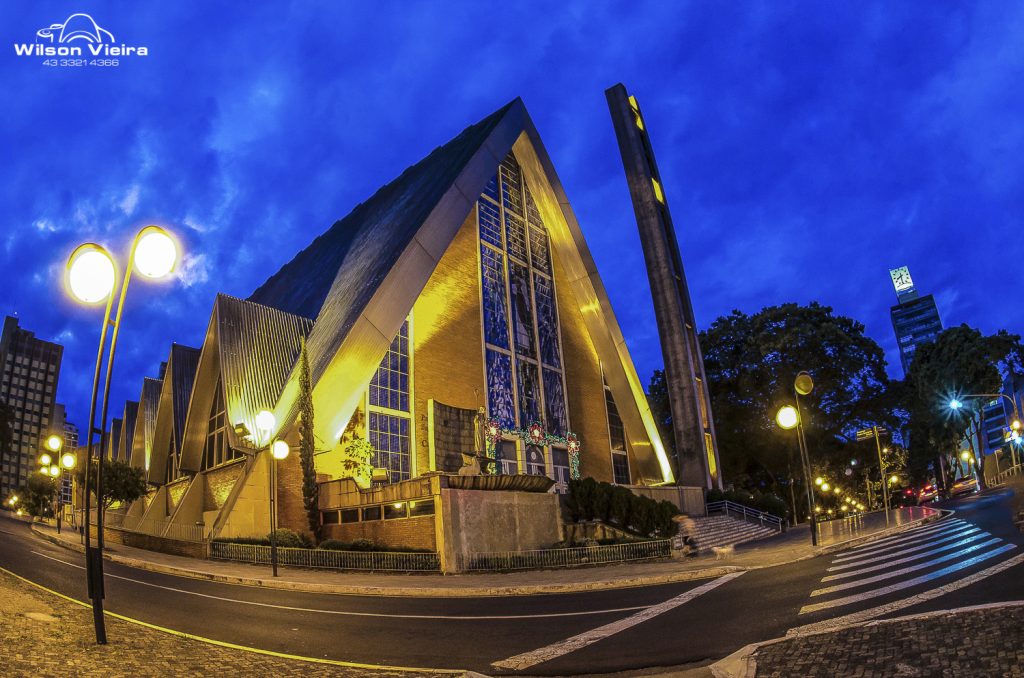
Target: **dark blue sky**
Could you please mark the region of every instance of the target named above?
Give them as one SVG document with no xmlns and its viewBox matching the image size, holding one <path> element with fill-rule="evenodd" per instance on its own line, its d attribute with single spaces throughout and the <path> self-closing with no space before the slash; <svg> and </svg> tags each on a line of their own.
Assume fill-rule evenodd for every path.
<svg viewBox="0 0 1024 678">
<path fill-rule="evenodd" d="M 243 297 L 329 225 L 430 150 L 515 97 L 523 97 L 574 205 L 644 382 L 661 361 L 638 237 L 603 91 L 622 80 L 643 105 L 678 231 L 699 325 L 735 308 L 751 312 L 770 304 L 818 300 L 858 319 L 886 350 L 892 375 L 901 375 L 887 310 L 895 299 L 886 270 L 908 264 L 920 290 L 935 292 L 944 323 L 1021 332 L 1024 318 L 1019 301 L 1024 162 L 1024 6 L 1019 3 L 869 2 L 568 2 L 511 8 L 514 3 L 311 2 L 181 3 L 11 2 L 0 3 L 0 78 L 6 100 L 0 126 L 2 224 L 0 311 L 19 314 L 25 327 L 66 346 L 59 391 L 73 421 L 84 424 L 99 322 L 97 310 L 76 308 L 61 292 L 65 256 L 82 240 L 102 241 L 123 255 L 137 228 L 154 221 L 177 232 L 188 251 L 178 278 L 169 284 L 134 284 L 127 309 L 112 410 L 140 394 L 142 377 L 155 374 L 172 341 L 200 346 L 217 290 Z M 121 43 L 148 46 L 148 57 L 123 59 L 117 68 L 53 68 L 37 57 L 16 57 L 13 46 L 74 12 L 88 12 Z"/>
</svg>

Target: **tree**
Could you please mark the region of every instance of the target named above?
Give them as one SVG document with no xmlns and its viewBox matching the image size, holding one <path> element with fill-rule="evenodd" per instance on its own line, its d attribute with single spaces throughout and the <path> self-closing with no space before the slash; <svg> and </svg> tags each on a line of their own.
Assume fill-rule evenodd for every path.
<svg viewBox="0 0 1024 678">
<path fill-rule="evenodd" d="M 963 470 L 958 454 L 959 444 L 966 436 L 973 441 L 973 434 L 979 429 L 982 403 L 978 401 L 967 401 L 962 411 L 954 411 L 949 406 L 951 399 L 962 394 L 998 393 L 1001 389 L 1004 376 L 1019 378 L 1024 350 L 1020 337 L 1002 331 L 988 337 L 965 324 L 945 330 L 933 341 L 918 346 L 907 375 L 906 397 L 910 414 L 910 465 L 918 470 L 934 460 L 944 471 L 956 468 L 962 476 Z"/>
<path fill-rule="evenodd" d="M 348 477 L 353 479 L 359 487 L 366 489 L 371 485 L 373 466 L 371 462 L 374 449 L 368 440 L 362 438 L 356 433 L 352 433 L 351 439 L 342 447 L 342 477 Z"/>
<path fill-rule="evenodd" d="M 130 504 L 145 495 L 148 489 L 143 470 L 132 466 L 125 462 L 117 460 L 105 460 L 102 467 L 103 501 L 105 510 L 116 503 L 121 504 Z M 95 485 L 97 460 L 92 460 L 90 476 L 90 491 L 95 497 Z M 85 464 L 83 464 L 76 469 L 76 479 L 79 484 L 85 484 Z"/>
<path fill-rule="evenodd" d="M 314 420 L 314 412 L 312 398 L 312 389 L 307 349 L 305 341 L 303 338 L 300 355 L 300 391 L 299 395 L 300 423 L 300 444 L 299 448 L 303 479 L 303 499 L 311 532 L 319 539 L 320 533 L 319 488 L 316 475 L 314 455 L 315 451 Z"/>
<path fill-rule="evenodd" d="M 882 348 L 865 334 L 862 323 L 833 313 L 832 308 L 815 303 L 804 306 L 790 303 L 768 307 L 750 315 L 737 311 L 717 319 L 700 338 L 724 476 L 734 484 L 790 496 L 792 506 L 800 505 L 792 481 L 800 474 L 794 432 L 781 430 L 774 421 L 779 407 L 793 402 L 793 380 L 800 371 L 810 372 L 816 384 L 813 393 L 800 399 L 814 473 L 842 473 L 851 455 L 848 446 L 856 429 L 880 423 L 898 427 Z M 652 406 L 661 425 L 661 412 L 667 411 L 667 398 L 662 406 L 655 396 Z M 661 390 L 654 379 L 651 384 L 652 398 Z"/>
<path fill-rule="evenodd" d="M 57 492 L 57 482 L 55 478 L 37 471 L 29 475 L 25 484 L 19 492 L 22 500 L 21 505 L 29 514 L 36 517 L 53 516 L 53 505 L 55 501 Z"/>
</svg>

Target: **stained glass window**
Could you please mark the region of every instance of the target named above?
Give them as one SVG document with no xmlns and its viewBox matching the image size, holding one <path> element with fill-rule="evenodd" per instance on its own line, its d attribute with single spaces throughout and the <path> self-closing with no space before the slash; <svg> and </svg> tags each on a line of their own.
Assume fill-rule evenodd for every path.
<svg viewBox="0 0 1024 678">
<path fill-rule="evenodd" d="M 612 461 L 613 479 L 615 484 L 624 485 L 630 484 L 630 477 L 628 459 L 626 453 L 617 453 L 613 452 L 612 457 Z"/>
<path fill-rule="evenodd" d="M 544 273 L 551 274 L 550 256 L 549 251 L 547 237 L 544 231 L 536 228 L 530 227 L 530 249 L 533 266 L 537 269 Z"/>
<path fill-rule="evenodd" d="M 544 368 L 543 373 L 543 380 L 545 399 L 545 410 L 547 430 L 556 435 L 564 435 L 567 429 L 567 420 L 562 381 L 562 375 L 558 372 Z"/>
<path fill-rule="evenodd" d="M 526 447 L 525 457 L 526 463 L 526 472 L 531 475 L 545 475 L 546 473 L 544 454 L 543 447 L 530 445 Z"/>
<path fill-rule="evenodd" d="M 490 416 L 500 422 L 503 427 L 511 428 L 516 425 L 515 407 L 513 392 L 511 357 L 489 348 L 486 353 L 488 400 Z"/>
<path fill-rule="evenodd" d="M 534 289 L 537 306 L 537 315 L 541 358 L 544 364 L 556 368 L 561 368 L 560 353 L 558 339 L 558 325 L 552 286 L 550 279 L 544 276 L 534 274 Z"/>
<path fill-rule="evenodd" d="M 568 483 L 571 476 L 569 462 L 568 452 L 565 448 L 557 447 L 552 447 L 551 450 L 553 475 L 556 482 L 554 488 L 557 493 L 564 494 L 568 492 Z"/>
<path fill-rule="evenodd" d="M 501 441 L 496 449 L 496 456 L 499 461 L 500 471 L 503 474 L 516 474 L 520 471 L 517 457 L 516 443 L 513 441 Z"/>
<path fill-rule="evenodd" d="M 372 380 L 369 389 L 369 405 L 405 412 L 409 412 L 409 351 L 408 322 L 406 321 L 394 339 Z"/>
<path fill-rule="evenodd" d="M 514 215 L 509 212 L 505 212 L 506 237 L 507 247 L 509 255 L 516 258 L 522 262 L 527 262 L 526 226 L 521 218 Z"/>
<path fill-rule="evenodd" d="M 500 171 L 502 187 L 502 203 L 505 209 L 523 217 L 523 207 L 521 193 L 521 174 L 520 169 L 512 154 L 509 154 L 500 166 Z"/>
<path fill-rule="evenodd" d="M 498 207 L 485 200 L 479 200 L 478 207 L 480 235 L 481 240 L 489 243 L 499 248 L 503 247 L 501 232 L 501 226 Z"/>
<path fill-rule="evenodd" d="M 514 343 L 517 356 L 524 356 L 535 358 L 536 354 L 533 313 L 531 296 L 529 286 L 529 275 L 526 267 L 513 261 L 509 261 L 509 278 L 512 313 Z"/>
<path fill-rule="evenodd" d="M 538 228 L 543 229 L 544 227 L 538 208 L 530 190 L 527 186 L 525 191 L 526 197 L 526 203 L 527 219 L 530 224 Z"/>
<path fill-rule="evenodd" d="M 371 411 L 369 412 L 368 439 L 375 451 L 372 458 L 373 467 L 388 469 L 390 473 L 389 479 L 392 483 L 411 478 L 410 444 L 409 433 L 409 418 Z"/>
<path fill-rule="evenodd" d="M 484 336 L 487 343 L 505 349 L 509 349 L 508 324 L 506 310 L 504 263 L 504 256 L 485 245 L 481 245 L 481 260 L 483 287 Z"/>
<path fill-rule="evenodd" d="M 534 422 L 538 422 L 542 420 L 539 379 L 537 366 L 529 361 L 517 360 L 517 369 L 519 404 L 519 409 L 523 426 L 527 426 Z"/>
</svg>

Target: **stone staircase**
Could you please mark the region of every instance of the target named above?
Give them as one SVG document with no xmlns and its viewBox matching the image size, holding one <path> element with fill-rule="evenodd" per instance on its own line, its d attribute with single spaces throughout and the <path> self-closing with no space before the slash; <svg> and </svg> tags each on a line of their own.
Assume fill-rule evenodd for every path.
<svg viewBox="0 0 1024 678">
<path fill-rule="evenodd" d="M 778 534 L 776 529 L 724 515 L 692 518 L 695 526 L 691 534 L 699 551 L 705 551 L 716 547 L 729 546 L 764 538 Z"/>
</svg>

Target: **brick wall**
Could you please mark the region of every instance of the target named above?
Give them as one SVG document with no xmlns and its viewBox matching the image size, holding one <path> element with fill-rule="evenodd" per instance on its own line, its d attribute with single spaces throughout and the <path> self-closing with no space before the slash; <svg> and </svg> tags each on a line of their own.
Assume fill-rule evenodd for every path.
<svg viewBox="0 0 1024 678">
<path fill-rule="evenodd" d="M 324 537 L 349 542 L 359 539 L 366 539 L 378 544 L 385 545 L 391 548 L 408 547 L 412 548 L 436 550 L 435 520 L 433 515 L 410 518 L 353 523 L 340 525 L 336 524 L 324 526 Z"/>
<path fill-rule="evenodd" d="M 471 212 L 431 276 L 414 306 L 413 317 L 415 413 L 416 474 L 421 474 L 431 470 L 427 416 L 427 400 L 432 398 L 451 406 L 475 410 L 484 404 L 485 395 L 476 227 L 475 212 Z"/>
<path fill-rule="evenodd" d="M 190 542 L 104 527 L 104 538 L 107 543 L 114 543 L 163 553 L 204 559 L 208 557 L 206 543 Z"/>
<path fill-rule="evenodd" d="M 204 503 L 204 510 L 214 510 L 222 507 L 235 483 L 240 479 L 244 471 L 244 458 L 229 464 L 204 473 L 206 480 Z"/>
<path fill-rule="evenodd" d="M 282 528 L 286 528 L 312 536 L 304 505 L 302 489 L 303 481 L 300 455 L 298 449 L 298 442 L 292 445 L 292 451 L 286 459 L 277 461 L 277 504 L 278 526 Z"/>
</svg>

